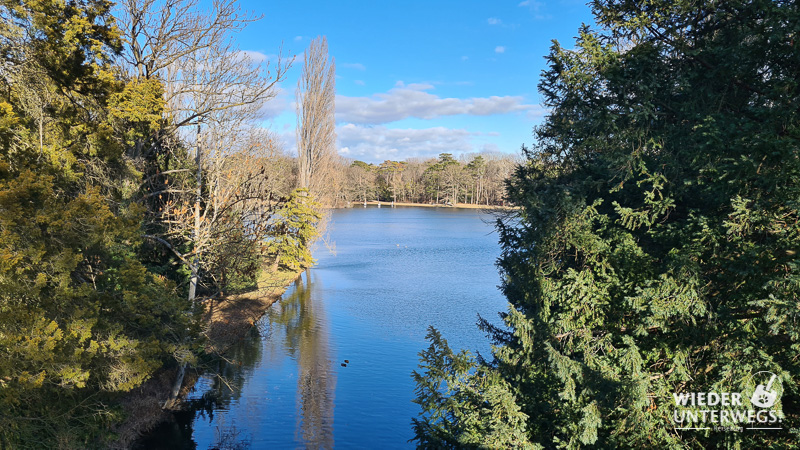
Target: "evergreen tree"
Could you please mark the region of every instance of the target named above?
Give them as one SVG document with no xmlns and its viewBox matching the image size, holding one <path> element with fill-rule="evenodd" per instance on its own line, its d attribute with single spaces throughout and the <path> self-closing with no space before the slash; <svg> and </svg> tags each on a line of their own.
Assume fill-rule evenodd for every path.
<svg viewBox="0 0 800 450">
<path fill-rule="evenodd" d="M 297 188 L 286 198 L 281 200 L 281 205 L 275 212 L 269 233 L 271 239 L 268 244 L 268 252 L 274 256 L 273 270 L 277 270 L 280 265 L 292 270 L 303 269 L 312 266 L 315 262 L 311 253 L 311 246 L 320 234 L 317 227 L 322 217 L 319 211 L 320 206 L 306 188 Z"/>
<path fill-rule="evenodd" d="M 120 419 L 120 412 L 111 406 L 119 394 L 140 385 L 178 349 L 189 324 L 187 303 L 176 297 L 173 284 L 149 271 L 139 260 L 142 208 L 129 200 L 140 178 L 123 156 L 127 143 L 151 126 L 158 126 L 160 114 L 160 84 L 125 84 L 116 79 L 109 60 L 120 46 L 109 13 L 110 3 L 101 0 L 77 2 L 9 1 L 0 3 L 0 14 L 4 21 L 0 33 L 0 207 L 0 448 L 82 448 L 103 446 L 110 424 Z"/>
<path fill-rule="evenodd" d="M 495 338 L 492 362 L 453 354 L 439 335 L 431 333 L 432 347 L 422 354 L 423 373 L 416 374 L 422 417 L 413 420 L 419 446 L 658 448 L 676 447 L 792 448 L 798 439 L 787 430 L 800 425 L 800 263 L 797 258 L 800 235 L 800 162 L 799 143 L 800 5 L 786 1 L 653 1 L 605 0 L 591 3 L 602 32 L 581 28 L 574 50 L 554 44 L 539 88 L 551 113 L 535 131 L 537 143 L 508 185 L 508 197 L 520 207 L 516 220 L 501 222 L 503 290 L 510 304 L 503 329 L 480 323 Z M 673 421 L 674 393 L 711 392 L 754 392 L 753 373 L 764 370 L 776 373 L 781 430 L 683 430 Z"/>
</svg>

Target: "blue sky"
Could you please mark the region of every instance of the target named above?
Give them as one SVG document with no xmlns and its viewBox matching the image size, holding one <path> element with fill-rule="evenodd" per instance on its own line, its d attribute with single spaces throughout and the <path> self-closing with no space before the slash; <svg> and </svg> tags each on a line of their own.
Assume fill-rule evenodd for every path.
<svg viewBox="0 0 800 450">
<path fill-rule="evenodd" d="M 266 2 L 247 0 L 241 2 L 242 9 L 265 16 L 236 36 L 240 49 L 270 56 L 276 55 L 282 42 L 284 53 L 301 54 L 314 36 L 325 35 L 337 68 L 337 130 L 340 155 L 375 163 L 388 159 L 400 160 L 412 157 L 431 157 L 443 152 L 458 154 L 487 150 L 511 153 L 518 152 L 521 144 L 532 144 L 532 127 L 541 121 L 544 111 L 538 105 L 541 99 L 536 87 L 552 40 L 556 39 L 566 47 L 571 47 L 581 23 L 594 23 L 589 8 L 581 0 L 523 1 L 495 2 L 487 1 L 336 1 Z M 265 108 L 269 119 L 264 123 L 281 136 L 288 151 L 293 151 L 295 119 L 293 104 L 295 87 L 303 63 L 299 57 L 281 85 L 282 93 Z"/>
</svg>

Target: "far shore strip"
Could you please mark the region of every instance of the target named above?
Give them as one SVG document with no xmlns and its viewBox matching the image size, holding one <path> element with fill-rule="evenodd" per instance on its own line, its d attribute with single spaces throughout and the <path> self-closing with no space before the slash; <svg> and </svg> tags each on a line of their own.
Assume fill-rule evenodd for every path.
<svg viewBox="0 0 800 450">
<path fill-rule="evenodd" d="M 516 209 L 516 207 L 511 206 L 489 205 L 458 203 L 454 206 L 450 205 L 421 203 L 401 202 L 395 202 L 393 206 L 418 207 L 429 207 L 452 208 L 475 209 Z M 392 202 L 380 201 L 382 202 L 374 201 L 367 201 L 366 204 L 369 205 L 392 206 Z M 358 202 L 355 201 L 350 203 L 350 207 L 357 207 L 364 204 L 363 200 Z"/>
</svg>

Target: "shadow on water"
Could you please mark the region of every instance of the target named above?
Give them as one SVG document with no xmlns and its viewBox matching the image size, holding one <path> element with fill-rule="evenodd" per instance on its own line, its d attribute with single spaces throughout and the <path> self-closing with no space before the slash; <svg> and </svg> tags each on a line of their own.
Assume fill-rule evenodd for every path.
<svg viewBox="0 0 800 450">
<path fill-rule="evenodd" d="M 279 366 L 293 360 L 296 365 L 296 383 L 294 444 L 316 448 L 332 448 L 334 443 L 333 432 L 333 417 L 336 374 L 331 368 L 329 337 L 322 302 L 313 302 L 314 276 L 307 271 L 284 296 L 282 300 L 271 307 L 260 321 L 234 346 L 221 358 L 216 361 L 216 368 L 203 374 L 187 400 L 185 409 L 174 414 L 174 420 L 163 424 L 138 442 L 134 449 L 241 449 L 255 447 L 250 429 L 236 424 L 247 421 L 236 413 L 232 407 L 241 403 L 245 385 L 252 380 L 259 368 Z M 203 422 L 213 429 L 213 435 L 204 440 L 192 435 Z M 289 444 L 286 442 L 271 442 L 272 444 Z"/>
</svg>

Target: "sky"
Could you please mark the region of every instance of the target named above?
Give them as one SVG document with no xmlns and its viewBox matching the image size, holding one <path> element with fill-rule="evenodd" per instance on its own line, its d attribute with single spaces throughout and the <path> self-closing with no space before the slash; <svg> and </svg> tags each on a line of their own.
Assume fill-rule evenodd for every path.
<svg viewBox="0 0 800 450">
<path fill-rule="evenodd" d="M 533 143 L 532 129 L 545 116 L 537 86 L 553 38 L 570 49 L 581 23 L 594 24 L 589 7 L 580 0 L 520 1 L 337 1 L 269 2 L 246 0 L 241 2 L 242 9 L 264 17 L 235 36 L 240 49 L 260 58 L 274 59 L 282 45 L 284 55 L 298 55 L 276 97 L 266 105 L 264 126 L 271 128 L 282 140 L 287 151 L 293 152 L 296 121 L 294 106 L 295 91 L 302 66 L 302 53 L 314 37 L 327 36 L 330 57 L 336 62 L 336 111 L 338 152 L 344 157 L 373 163 L 417 157 L 428 158 L 446 152 L 456 155 L 484 151 L 518 153 L 523 144 L 529 146 Z"/>
</svg>

